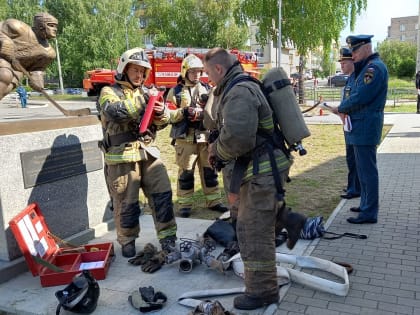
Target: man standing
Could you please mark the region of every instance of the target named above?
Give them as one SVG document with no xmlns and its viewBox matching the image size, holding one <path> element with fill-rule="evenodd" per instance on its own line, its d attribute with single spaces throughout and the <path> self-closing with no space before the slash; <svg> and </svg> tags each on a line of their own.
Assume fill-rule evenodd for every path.
<svg viewBox="0 0 420 315">
<path fill-rule="evenodd" d="M 6 95 L 19 85 L 25 71 L 30 73 L 29 81 L 29 85 L 36 90 L 41 90 L 44 86 L 43 74 L 46 68 L 56 57 L 55 49 L 49 45 L 48 40 L 56 38 L 58 22 L 56 18 L 47 13 L 39 13 L 34 16 L 32 28 L 23 22 L 15 19 L 10 19 L 0 22 L 0 100 Z"/>
<path fill-rule="evenodd" d="M 154 112 L 154 117 L 148 130 L 139 135 L 139 124 L 142 120 L 151 91 L 147 91 L 142 84 L 146 80 L 151 68 L 146 52 L 140 48 L 134 48 L 125 52 L 121 56 L 117 67 L 116 84 L 112 86 L 107 86 L 102 89 L 98 101 L 100 117 L 104 133 L 104 138 L 101 144 L 105 159 L 106 173 L 106 182 L 113 202 L 113 212 L 117 234 L 117 240 L 122 247 L 122 256 L 127 257 L 132 257 L 136 255 L 135 241 L 140 231 L 139 218 L 141 210 L 139 204 L 139 191 L 141 187 L 152 211 L 158 238 L 163 250 L 171 251 L 175 245 L 177 228 L 173 209 L 171 185 L 166 169 L 159 157 L 159 149 L 153 146 L 153 141 L 157 130 L 166 126 L 169 121 L 169 112 L 162 103 L 156 103 L 153 108 Z"/>
<path fill-rule="evenodd" d="M 352 125 L 352 130 L 348 133 L 347 142 L 353 146 L 356 163 L 357 172 L 359 177 L 361 188 L 361 195 L 360 206 L 349 210 L 359 213 L 357 217 L 351 217 L 346 220 L 350 223 L 356 224 L 371 223 L 376 223 L 379 209 L 379 180 L 376 156 L 377 150 L 377 146 L 380 142 L 381 138 L 384 119 L 384 110 L 388 87 L 388 72 L 386 67 L 379 57 L 378 53 L 373 53 L 372 48 L 371 39 L 374 35 L 360 35 L 356 36 L 348 36 L 346 41 L 352 52 L 352 56 L 354 63 L 354 82 L 345 93 L 346 94 L 340 105 L 336 109 L 336 113 L 343 115 L 349 115 Z"/>
<path fill-rule="evenodd" d="M 420 69 L 416 74 L 416 79 L 415 77 L 416 82 L 414 83 L 416 83 L 417 95 L 417 114 L 420 114 Z"/>
<path fill-rule="evenodd" d="M 26 108 L 27 102 L 27 92 L 25 88 L 21 84 L 16 90 L 19 96 L 21 105 L 22 108 Z"/>
<path fill-rule="evenodd" d="M 347 187 L 345 193 L 341 195 L 341 198 L 350 199 L 360 197 L 360 183 L 358 178 L 353 146 L 352 144 L 349 144 L 348 136 L 350 131 L 348 126 L 344 129 L 344 134 L 346 146 L 346 159 L 348 170 L 348 178 Z M 349 97 L 349 92 L 351 91 L 351 87 L 354 83 L 354 65 L 351 50 L 345 47 L 340 49 L 340 57 L 339 61 L 341 66 L 342 73 L 349 75 L 349 77 L 343 90 L 342 100 Z"/>
<path fill-rule="evenodd" d="M 198 167 L 202 188 L 206 201 L 206 206 L 211 210 L 220 212 L 224 212 L 228 210 L 221 202 L 221 194 L 218 182 L 218 176 L 216 172 L 208 163 L 208 153 L 207 146 L 208 134 L 206 130 L 203 126 L 204 108 L 208 99 L 209 87 L 200 81 L 203 71 L 203 64 L 200 58 L 192 54 L 184 58 L 181 67 L 181 73 L 178 84 L 168 92 L 167 100 L 176 105 L 178 109 L 170 110 L 172 127 L 171 136 L 173 139 L 172 143 L 175 147 L 176 157 L 176 162 L 178 166 L 178 178 L 177 191 L 179 214 L 183 217 L 190 217 L 194 199 L 194 176 L 195 166 Z"/>
<path fill-rule="evenodd" d="M 305 217 L 285 209 L 284 199 L 278 193 L 283 188 L 276 186 L 277 179 L 280 186 L 284 185 L 292 162 L 281 149 L 273 148 L 271 140 L 274 128 L 271 108 L 256 82 L 245 81 L 229 86 L 236 78 L 246 75 L 236 57 L 221 48 L 213 48 L 204 56 L 204 68 L 212 82 L 216 85 L 214 95 L 218 102 L 217 107 L 216 122 L 219 135 L 215 141 L 209 145 L 209 164 L 222 167 L 228 163 L 234 163 L 229 191 L 229 202 L 233 204 L 239 200 L 236 230 L 241 256 L 244 263 L 245 293 L 234 299 L 234 307 L 238 309 L 251 310 L 273 303 L 278 303 L 279 297 L 275 257 L 275 242 L 276 224 L 281 224 L 287 229 L 289 237 L 288 247 L 293 249 L 305 221 Z"/>
</svg>

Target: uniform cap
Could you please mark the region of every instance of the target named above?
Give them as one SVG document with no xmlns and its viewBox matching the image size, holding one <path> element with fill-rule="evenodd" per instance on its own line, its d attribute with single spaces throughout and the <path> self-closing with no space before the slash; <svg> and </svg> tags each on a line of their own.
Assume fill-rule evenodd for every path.
<svg viewBox="0 0 420 315">
<path fill-rule="evenodd" d="M 340 62 L 344 60 L 351 60 L 352 58 L 352 54 L 350 49 L 345 47 L 344 47 L 340 49 L 340 57 L 338 61 Z"/>
<path fill-rule="evenodd" d="M 363 45 L 371 42 L 371 38 L 375 35 L 351 35 L 346 38 L 346 42 L 351 50 L 351 51 L 355 51 Z"/>
</svg>

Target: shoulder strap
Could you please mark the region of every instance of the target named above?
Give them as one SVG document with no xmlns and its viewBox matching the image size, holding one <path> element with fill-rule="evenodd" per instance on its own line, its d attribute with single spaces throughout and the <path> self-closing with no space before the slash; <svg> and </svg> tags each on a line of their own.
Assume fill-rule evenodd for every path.
<svg viewBox="0 0 420 315">
<path fill-rule="evenodd" d="M 238 76 L 237 77 L 233 79 L 225 89 L 223 94 L 227 94 L 230 89 L 235 85 L 241 82 L 246 81 L 250 81 L 254 82 L 260 86 L 260 88 L 262 88 L 262 82 L 255 78 L 249 75 L 244 75 L 246 74 Z M 264 91 L 263 90 L 263 89 L 260 90 Z"/>
</svg>

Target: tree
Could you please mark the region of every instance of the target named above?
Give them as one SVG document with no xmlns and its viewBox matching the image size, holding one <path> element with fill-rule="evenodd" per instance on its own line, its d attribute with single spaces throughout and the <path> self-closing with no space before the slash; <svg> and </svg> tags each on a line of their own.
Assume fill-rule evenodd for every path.
<svg viewBox="0 0 420 315">
<path fill-rule="evenodd" d="M 237 48 L 242 49 L 248 37 L 248 28 L 244 25 L 239 27 L 235 22 L 232 12 L 238 8 L 238 0 L 175 0 L 171 1 L 153 0 L 143 0 L 144 4 L 146 8 L 144 18 L 148 21 L 144 32 L 155 37 L 153 42 L 155 46 L 166 46 L 170 41 L 174 46 L 189 47 L 201 47 L 206 48 L 218 46 L 229 48 Z"/>
<path fill-rule="evenodd" d="M 309 51 L 322 46 L 326 53 L 329 54 L 332 44 L 338 41 L 341 30 L 348 24 L 353 30 L 356 16 L 366 9 L 367 4 L 367 0 L 350 0 L 346 1 L 334 0 L 283 0 L 282 3 L 281 37 L 282 43 L 290 40 L 295 46 L 303 58 Z M 278 0 L 243 0 L 236 16 L 239 22 L 246 23 L 250 20 L 256 22 L 259 28 L 257 40 L 261 45 L 265 45 L 270 40 L 277 42 L 279 26 L 279 19 Z M 305 61 L 300 62 L 299 72 L 300 76 L 299 85 L 303 85 L 303 68 Z M 304 99 L 299 99 L 301 104 Z"/>
<path fill-rule="evenodd" d="M 132 9 L 138 1 L 132 0 L 122 0 L 118 1 L 108 0 L 99 1 L 69 0 L 51 0 L 45 2 L 45 9 L 59 20 L 58 34 L 57 39 L 59 45 L 63 77 L 67 85 L 80 86 L 85 72 L 95 68 L 115 68 L 118 58 L 126 49 L 125 37 L 126 29 L 129 40 L 129 47 L 142 46 L 138 31 L 138 20 Z M 50 67 L 56 73 L 55 68 Z"/>
<path fill-rule="evenodd" d="M 327 0 L 289 0 L 287 1 L 282 1 L 282 16 L 281 37 L 283 43 L 290 39 L 293 42 L 298 50 L 299 54 L 304 56 L 309 51 L 321 46 L 328 51 L 333 41 L 337 42 L 342 29 L 349 23 L 352 30 L 355 22 L 356 15 L 366 8 L 367 0 L 351 0 L 347 1 Z M 241 23 L 245 23 L 249 20 L 256 21 L 259 28 L 259 33 L 257 38 L 258 42 L 264 45 L 270 40 L 277 41 L 278 37 L 279 22 L 278 13 L 278 0 L 242 0 L 240 10 L 236 16 Z"/>
<path fill-rule="evenodd" d="M 394 41 L 385 41 L 378 45 L 378 51 L 382 59 L 387 66 L 390 75 L 400 77 L 407 77 L 411 78 L 414 76 L 416 68 L 416 60 L 417 48 L 414 43 Z"/>
</svg>

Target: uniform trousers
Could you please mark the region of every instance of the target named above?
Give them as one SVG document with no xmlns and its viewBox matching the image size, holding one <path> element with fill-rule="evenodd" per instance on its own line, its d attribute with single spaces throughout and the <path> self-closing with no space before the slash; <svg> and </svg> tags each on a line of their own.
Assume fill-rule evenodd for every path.
<svg viewBox="0 0 420 315">
<path fill-rule="evenodd" d="M 276 196 L 277 192 L 273 176 L 271 174 L 259 174 L 255 175 L 248 181 L 242 184 L 240 191 L 239 204 L 237 223 L 237 235 L 241 256 L 244 263 L 245 293 L 252 296 L 259 297 L 265 297 L 278 295 L 279 291 L 277 280 L 277 275 L 275 259 L 275 230 L 278 208 L 277 206 L 278 202 Z"/>
<path fill-rule="evenodd" d="M 346 144 L 346 161 L 348 169 L 348 179 L 347 188 L 346 190 L 347 194 L 356 195 L 360 195 L 360 184 L 358 175 L 357 170 L 355 156 L 353 146 L 354 145 Z"/>
<path fill-rule="evenodd" d="M 379 205 L 379 179 L 376 156 L 377 149 L 377 145 L 353 145 L 353 147 L 358 175 L 360 183 L 361 190 L 360 211 L 359 218 L 377 220 Z"/>
<path fill-rule="evenodd" d="M 161 160 L 149 157 L 149 159 L 136 162 L 107 165 L 106 170 L 106 179 L 109 191 L 111 195 L 114 209 L 113 213 L 114 217 L 117 235 L 117 240 L 122 246 L 136 239 L 140 232 L 139 218 L 140 214 L 139 199 L 139 193 L 141 187 L 151 209 L 158 238 L 159 239 L 176 235 L 176 226 L 173 208 L 171 187 L 169 178 L 165 167 Z"/>
<path fill-rule="evenodd" d="M 218 178 L 217 174 L 208 163 L 208 145 L 206 142 L 200 143 L 195 143 L 178 139 L 177 139 L 175 144 L 176 156 L 176 163 L 178 166 L 178 177 L 177 194 L 179 207 L 188 208 L 192 208 L 193 204 L 194 186 L 194 171 L 196 166 L 199 172 L 201 185 L 206 203 L 206 207 L 212 207 L 221 203 L 221 193 L 218 184 Z"/>
</svg>

